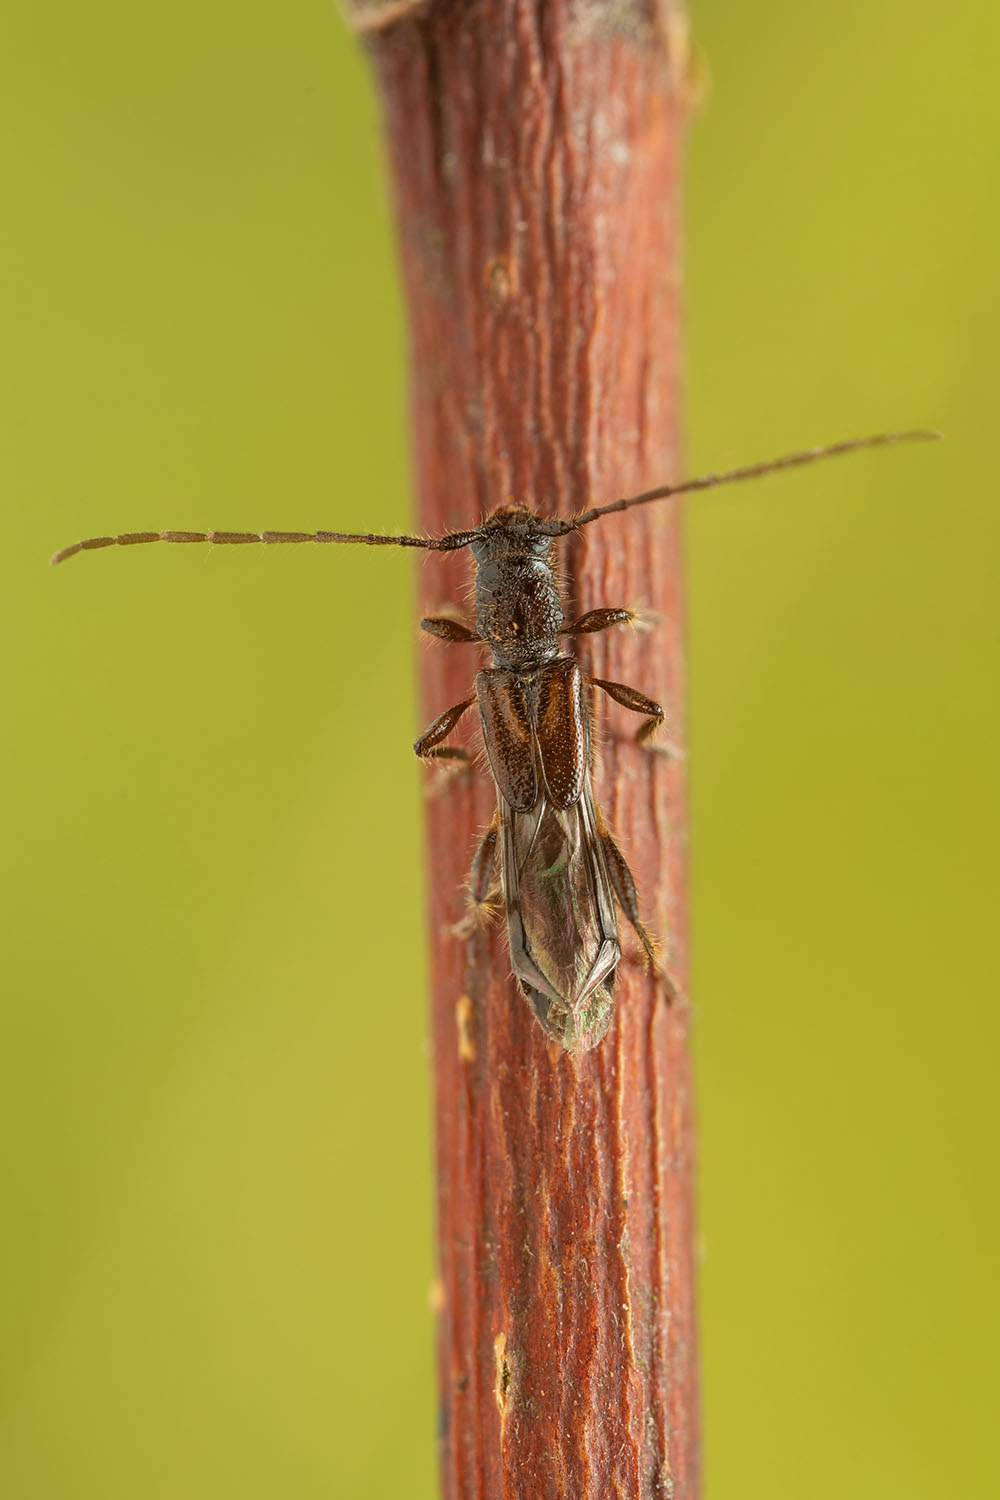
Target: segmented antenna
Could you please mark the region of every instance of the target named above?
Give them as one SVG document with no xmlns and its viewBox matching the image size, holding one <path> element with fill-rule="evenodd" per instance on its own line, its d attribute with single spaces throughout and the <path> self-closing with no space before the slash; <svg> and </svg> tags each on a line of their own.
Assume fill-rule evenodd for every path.
<svg viewBox="0 0 1000 1500">
<path fill-rule="evenodd" d="M 820 460 L 845 454 L 859 449 L 877 447 L 908 441 L 924 441 L 941 440 L 942 434 L 932 430 L 909 430 L 879 434 L 799 451 L 774 459 L 716 474 L 710 474 L 661 487 L 582 512 L 568 521 L 542 523 L 538 528 L 543 534 L 557 536 L 566 535 L 604 516 L 675 495 L 759 477 L 780 470 L 803 466 Z"/>
<path fill-rule="evenodd" d="M 451 533 L 439 538 L 374 534 L 354 534 L 319 531 L 313 533 L 273 531 L 251 532 L 210 531 L 206 532 L 166 530 L 128 533 L 84 539 L 60 550 L 49 559 L 52 566 L 60 563 L 80 552 L 100 549 L 112 546 L 131 546 L 158 542 L 177 543 L 207 543 L 213 545 L 240 545 L 258 543 L 266 545 L 306 543 L 412 547 L 448 551 L 467 546 L 477 533 L 473 532 Z"/>
<path fill-rule="evenodd" d="M 145 531 L 85 539 L 57 551 L 49 561 L 56 565 L 80 552 L 158 542 L 239 545 L 258 543 L 266 545 L 305 543 L 413 547 L 446 552 L 467 547 L 480 533 L 480 527 L 468 531 L 449 533 L 439 538 L 402 535 L 275 531 L 251 532 L 210 531 Z M 932 430 L 912 430 L 880 434 L 795 452 L 785 456 L 717 474 L 711 474 L 668 485 L 585 511 L 569 520 L 536 521 L 533 528 L 540 534 L 555 537 L 567 535 L 603 516 L 676 495 L 759 477 L 780 470 L 798 467 L 858 450 L 903 442 L 940 440 L 941 434 Z"/>
</svg>

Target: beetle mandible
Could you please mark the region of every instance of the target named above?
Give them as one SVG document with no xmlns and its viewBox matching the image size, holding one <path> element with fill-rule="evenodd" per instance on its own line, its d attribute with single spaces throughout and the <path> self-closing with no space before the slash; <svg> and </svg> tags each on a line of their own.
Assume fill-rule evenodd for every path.
<svg viewBox="0 0 1000 1500">
<path fill-rule="evenodd" d="M 492 651 L 493 664 L 476 674 L 474 694 L 440 714 L 416 741 L 414 750 L 422 759 L 470 760 L 470 753 L 444 744 L 465 713 L 478 702 L 483 738 L 497 793 L 497 810 L 476 851 L 468 880 L 473 910 L 486 908 L 498 851 L 513 973 L 545 1032 L 569 1051 L 587 1050 L 603 1039 L 611 1020 L 616 970 L 622 956 L 615 902 L 630 922 L 670 1001 L 677 996 L 674 984 L 657 962 L 653 941 L 640 918 L 634 880 L 594 801 L 591 785 L 591 716 L 584 689 L 595 688 L 644 718 L 635 740 L 644 745 L 665 720 L 661 706 L 633 687 L 584 675 L 576 658 L 560 653 L 559 638 L 595 632 L 635 619 L 625 606 L 593 609 L 567 626 L 550 555 L 555 542 L 608 515 L 672 496 L 756 477 L 862 448 L 940 437 L 936 432 L 918 430 L 882 434 L 800 451 L 772 460 L 653 489 L 561 519 L 545 518 L 516 503 L 499 508 L 476 527 L 437 538 L 328 532 L 223 532 L 149 531 L 91 538 L 62 549 L 50 560 L 56 564 L 81 551 L 154 542 L 230 544 L 306 542 L 414 547 L 438 551 L 470 550 L 475 564 L 476 630 L 448 617 L 424 617 L 421 628 L 446 642 L 482 643 Z"/>
</svg>

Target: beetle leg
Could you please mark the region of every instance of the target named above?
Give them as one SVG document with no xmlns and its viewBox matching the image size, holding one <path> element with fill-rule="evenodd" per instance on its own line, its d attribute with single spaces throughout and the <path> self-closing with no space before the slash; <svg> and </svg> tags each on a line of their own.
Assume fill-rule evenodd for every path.
<svg viewBox="0 0 1000 1500">
<path fill-rule="evenodd" d="M 499 811 L 495 809 L 491 820 L 473 856 L 467 886 L 469 898 L 466 915 L 454 930 L 456 936 L 467 937 L 490 922 L 497 914 L 496 903 L 489 899 L 493 890 L 499 829 Z"/>
<path fill-rule="evenodd" d="M 636 887 L 627 862 L 606 828 L 600 827 L 599 833 L 608 863 L 609 872 L 617 900 L 623 912 L 636 932 L 642 944 L 651 968 L 659 969 L 655 943 L 642 922 L 639 915 Z"/>
<path fill-rule="evenodd" d="M 440 767 L 436 775 L 429 779 L 424 790 L 425 797 L 429 802 L 444 796 L 457 784 L 467 782 L 472 776 L 475 764 L 475 757 L 473 752 L 455 752 L 461 758 L 442 761 L 436 758 L 438 752 L 432 752 L 427 761 L 434 760 Z"/>
<path fill-rule="evenodd" d="M 636 618 L 635 612 L 621 607 L 606 607 L 588 611 L 571 625 L 564 627 L 560 634 L 574 635 L 598 632 L 620 623 L 633 623 Z"/>
<path fill-rule="evenodd" d="M 420 628 L 431 635 L 448 642 L 460 643 L 480 641 L 480 637 L 459 621 L 448 616 L 427 616 L 420 621 Z"/>
<path fill-rule="evenodd" d="M 659 616 L 647 609 L 637 606 L 636 608 L 616 607 L 602 607 L 587 612 L 570 625 L 562 628 L 559 633 L 563 635 L 577 635 L 601 631 L 618 624 L 627 624 L 637 630 L 649 629 L 658 622 Z"/>
<path fill-rule="evenodd" d="M 499 812 L 495 809 L 490 822 L 475 852 L 469 874 L 468 887 L 473 903 L 480 906 L 486 902 L 493 887 L 499 829 Z"/>
<path fill-rule="evenodd" d="M 470 751 L 455 747 L 435 748 L 450 735 L 463 715 L 476 700 L 471 697 L 441 714 L 432 722 L 414 744 L 414 751 L 417 756 L 424 759 L 472 760 Z"/>
<path fill-rule="evenodd" d="M 598 830 L 604 850 L 614 891 L 620 907 L 642 943 L 650 969 L 664 989 L 668 1005 L 683 1000 L 683 996 L 659 960 L 656 943 L 640 919 L 635 883 L 628 865 L 600 818 Z"/>
<path fill-rule="evenodd" d="M 595 678 L 587 678 L 589 683 L 607 693 L 612 699 L 631 711 L 649 716 L 636 732 L 635 739 L 637 743 L 644 744 L 660 727 L 664 721 L 665 715 L 661 705 L 643 695 L 637 690 L 622 684 Z"/>
<path fill-rule="evenodd" d="M 455 763 L 463 767 L 470 766 L 475 760 L 475 754 L 466 747 L 442 746 L 419 752 L 420 758 L 426 761 L 445 761 Z"/>
</svg>

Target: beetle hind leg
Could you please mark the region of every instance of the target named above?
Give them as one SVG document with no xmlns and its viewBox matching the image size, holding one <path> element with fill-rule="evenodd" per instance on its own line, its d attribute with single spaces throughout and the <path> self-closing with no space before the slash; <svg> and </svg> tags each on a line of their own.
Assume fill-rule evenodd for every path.
<svg viewBox="0 0 1000 1500">
<path fill-rule="evenodd" d="M 496 810 L 474 854 L 467 884 L 468 899 L 466 913 L 454 930 L 456 936 L 467 937 L 489 925 L 499 913 L 499 904 L 494 898 L 496 887 L 495 874 L 499 828 L 499 814 Z"/>
<path fill-rule="evenodd" d="M 600 819 L 599 834 L 607 861 L 609 873 L 618 904 L 641 942 L 649 968 L 664 990 L 667 1003 L 684 1002 L 683 994 L 671 978 L 660 957 L 659 946 L 640 918 L 635 883 L 627 862 Z"/>
</svg>

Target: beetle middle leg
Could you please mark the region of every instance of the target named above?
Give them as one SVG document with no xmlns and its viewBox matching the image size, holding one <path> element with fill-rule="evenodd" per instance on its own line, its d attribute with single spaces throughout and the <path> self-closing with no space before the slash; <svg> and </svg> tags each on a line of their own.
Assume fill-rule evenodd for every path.
<svg viewBox="0 0 1000 1500">
<path fill-rule="evenodd" d="M 661 705 L 645 696 L 637 690 L 620 683 L 594 678 L 587 678 L 590 685 L 601 689 L 622 706 L 633 712 L 647 715 L 646 721 L 637 730 L 635 737 L 636 743 L 645 744 L 664 722 L 665 714 Z"/>
<path fill-rule="evenodd" d="M 441 742 L 449 736 L 465 713 L 477 699 L 470 697 L 441 714 L 427 728 L 414 744 L 414 752 L 419 758 L 427 760 L 446 760 L 470 762 L 474 759 L 472 752 L 463 747 L 441 746 Z"/>
</svg>

